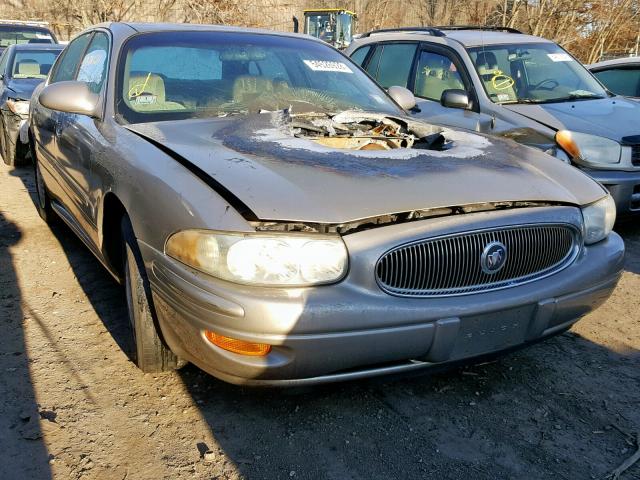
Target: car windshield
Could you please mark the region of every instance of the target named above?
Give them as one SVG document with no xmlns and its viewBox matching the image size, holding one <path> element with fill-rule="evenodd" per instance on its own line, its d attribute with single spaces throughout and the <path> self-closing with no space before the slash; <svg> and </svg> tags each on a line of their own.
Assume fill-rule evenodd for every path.
<svg viewBox="0 0 640 480">
<path fill-rule="evenodd" d="M 316 41 L 273 35 L 226 32 L 163 32 L 138 35 L 127 42 L 121 55 L 116 100 L 116 111 L 120 120 L 135 123 L 163 120 L 252 113 L 290 108 L 293 113 L 334 113 L 346 110 L 372 111 L 397 115 L 402 112 L 373 81 L 349 60 L 331 47 Z"/>
<path fill-rule="evenodd" d="M 493 45 L 469 48 L 469 53 L 489 98 L 496 103 L 550 103 L 583 99 L 605 98 L 608 94 L 590 72 L 558 45 L 551 43 L 541 43 L 537 44 L 523 44 Z"/>
<path fill-rule="evenodd" d="M 8 46 L 15 44 L 42 43 L 55 43 L 49 31 L 43 28 L 21 26 L 17 25 L 0 25 L 0 48 L 5 48 Z"/>
<path fill-rule="evenodd" d="M 52 65 L 60 52 L 58 51 L 34 50 L 18 50 L 15 54 L 13 61 L 13 65 L 11 69 L 11 77 L 15 79 L 30 78 L 42 79 L 46 78 Z"/>
</svg>

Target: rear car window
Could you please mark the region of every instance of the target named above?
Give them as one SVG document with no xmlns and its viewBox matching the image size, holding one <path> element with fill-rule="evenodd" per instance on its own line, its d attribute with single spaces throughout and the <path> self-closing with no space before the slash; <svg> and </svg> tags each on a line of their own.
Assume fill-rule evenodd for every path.
<svg viewBox="0 0 640 480">
<path fill-rule="evenodd" d="M 29 51 L 21 50 L 15 52 L 11 74 L 11 78 L 39 78 L 44 79 L 48 74 L 60 51 Z"/>
<path fill-rule="evenodd" d="M 10 45 L 15 44 L 44 43 L 56 43 L 50 31 L 44 28 L 30 27 L 18 25 L 0 25 L 0 48 L 5 48 Z"/>
<path fill-rule="evenodd" d="M 640 67 L 635 67 L 633 68 L 615 68 L 594 72 L 594 74 L 610 91 L 616 94 L 625 96 L 640 97 Z"/>
</svg>

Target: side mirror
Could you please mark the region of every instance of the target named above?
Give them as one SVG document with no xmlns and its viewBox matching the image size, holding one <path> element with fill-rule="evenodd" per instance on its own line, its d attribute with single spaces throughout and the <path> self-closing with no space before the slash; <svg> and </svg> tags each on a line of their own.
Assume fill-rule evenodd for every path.
<svg viewBox="0 0 640 480">
<path fill-rule="evenodd" d="M 390 86 L 388 90 L 389 96 L 405 110 L 409 110 L 413 109 L 416 105 L 416 101 L 415 97 L 411 91 L 403 87 L 397 86 Z"/>
<path fill-rule="evenodd" d="M 63 112 L 72 113 L 94 117 L 98 116 L 99 95 L 90 91 L 88 86 L 85 82 L 69 81 L 63 81 L 46 86 L 41 92 L 38 98 L 40 104 L 49 109 Z"/>
<path fill-rule="evenodd" d="M 465 90 L 457 89 L 444 90 L 441 96 L 441 104 L 445 107 L 451 108 L 468 109 L 470 103 L 468 94 Z"/>
</svg>

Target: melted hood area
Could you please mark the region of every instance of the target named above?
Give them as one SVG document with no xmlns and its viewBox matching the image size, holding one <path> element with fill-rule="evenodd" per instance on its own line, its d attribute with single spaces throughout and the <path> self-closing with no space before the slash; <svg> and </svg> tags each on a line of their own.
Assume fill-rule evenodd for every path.
<svg viewBox="0 0 640 480">
<path fill-rule="evenodd" d="M 394 118 L 359 112 L 343 112 L 337 116 L 311 119 L 277 112 L 246 116 L 161 122 L 130 125 L 126 128 L 176 154 L 210 176 L 252 210 L 259 220 L 339 224 L 394 213 L 501 202 L 542 202 L 580 205 L 593 202 L 604 195 L 603 189 L 583 173 L 541 152 L 512 142 L 461 131 L 443 129 L 406 118 Z M 374 137 L 388 145 L 362 149 L 331 145 L 335 138 L 343 138 L 348 144 L 355 136 L 367 142 Z M 411 136 L 412 147 L 390 143 L 408 141 L 406 135 Z M 368 132 L 386 124 L 391 128 Z M 351 134 L 339 129 L 346 124 Z"/>
</svg>

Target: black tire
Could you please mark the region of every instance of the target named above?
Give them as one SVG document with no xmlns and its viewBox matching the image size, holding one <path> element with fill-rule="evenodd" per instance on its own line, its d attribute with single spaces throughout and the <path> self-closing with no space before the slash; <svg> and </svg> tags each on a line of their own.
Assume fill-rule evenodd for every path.
<svg viewBox="0 0 640 480">
<path fill-rule="evenodd" d="M 128 315 L 131 327 L 133 339 L 133 359 L 137 366 L 145 373 L 152 373 L 173 370 L 179 368 L 182 364 L 178 357 L 167 347 L 158 333 L 157 323 L 148 279 L 131 223 L 128 217 L 124 216 L 121 222 L 121 227 L 123 243 L 123 261 Z"/>
<path fill-rule="evenodd" d="M 35 202 L 38 213 L 43 220 L 49 225 L 55 222 L 57 216 L 51 206 L 51 200 L 41 173 L 40 165 L 34 150 L 31 153 L 33 159 L 34 169 L 34 181 L 36 189 L 36 197 Z"/>
<path fill-rule="evenodd" d="M 18 138 L 16 138 L 16 142 L 12 143 L 10 139 L 7 130 L 3 127 L 3 145 L 2 156 L 5 164 L 16 167 L 26 164 L 26 158 L 27 148 L 20 143 Z"/>
</svg>

